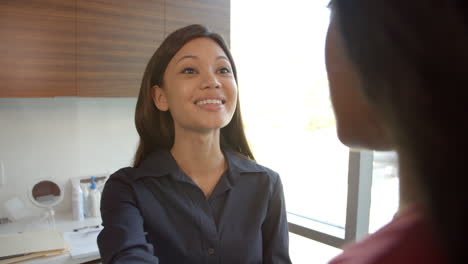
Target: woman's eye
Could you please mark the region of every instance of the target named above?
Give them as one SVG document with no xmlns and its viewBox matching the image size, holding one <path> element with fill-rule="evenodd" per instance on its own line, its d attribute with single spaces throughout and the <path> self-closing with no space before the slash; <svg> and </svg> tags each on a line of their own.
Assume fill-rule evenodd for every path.
<svg viewBox="0 0 468 264">
<path fill-rule="evenodd" d="M 195 69 L 191 68 L 187 68 L 183 69 L 181 73 L 186 74 L 194 74 L 196 73 Z"/>
<path fill-rule="evenodd" d="M 222 68 L 218 71 L 223 74 L 230 73 L 231 72 L 229 68 L 225 67 Z"/>
</svg>

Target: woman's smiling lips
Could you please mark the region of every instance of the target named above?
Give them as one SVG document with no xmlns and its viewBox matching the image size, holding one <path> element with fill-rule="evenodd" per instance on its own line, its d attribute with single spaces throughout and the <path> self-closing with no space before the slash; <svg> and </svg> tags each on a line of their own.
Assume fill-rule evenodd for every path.
<svg viewBox="0 0 468 264">
<path fill-rule="evenodd" d="M 217 111 L 224 107 L 225 102 L 226 103 L 225 99 L 218 97 L 216 98 L 202 98 L 195 101 L 194 104 L 201 108 L 202 109 L 210 111 Z"/>
</svg>

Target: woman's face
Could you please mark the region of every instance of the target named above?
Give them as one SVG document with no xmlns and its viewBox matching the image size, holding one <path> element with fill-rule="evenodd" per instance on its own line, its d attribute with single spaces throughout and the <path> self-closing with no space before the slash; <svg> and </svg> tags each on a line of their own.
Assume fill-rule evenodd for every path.
<svg viewBox="0 0 468 264">
<path fill-rule="evenodd" d="M 377 150 L 387 150 L 391 149 L 390 140 L 383 127 L 382 119 L 369 103 L 360 89 L 361 84 L 359 75 L 357 71 L 350 61 L 344 49 L 342 40 L 337 29 L 336 19 L 332 16 L 326 40 L 326 64 L 329 82 L 330 95 L 337 123 L 337 130 L 339 139 L 346 145 L 353 148 L 361 148 Z"/>
<path fill-rule="evenodd" d="M 153 86 L 153 99 L 158 110 L 165 111 L 169 110 L 174 120 L 174 125 L 176 130 L 181 129 L 202 132 L 206 132 L 215 129 L 219 129 L 227 125 L 231 120 L 235 110 L 237 102 L 237 85 L 232 70 L 230 62 L 223 50 L 214 40 L 207 38 L 199 38 L 191 40 L 187 43 L 177 52 L 168 65 L 164 74 L 164 82 L 163 87 Z"/>
</svg>

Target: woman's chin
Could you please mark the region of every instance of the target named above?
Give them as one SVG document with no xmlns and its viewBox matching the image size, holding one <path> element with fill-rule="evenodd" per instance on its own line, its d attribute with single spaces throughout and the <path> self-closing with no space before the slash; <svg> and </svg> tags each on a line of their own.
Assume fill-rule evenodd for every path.
<svg viewBox="0 0 468 264">
<path fill-rule="evenodd" d="M 348 147 L 353 150 L 362 151 L 366 150 L 371 151 L 390 151 L 394 150 L 394 146 L 390 143 L 388 139 L 387 139 L 381 135 L 371 135 L 364 133 L 355 133 L 358 131 L 345 131 L 337 129 L 338 138 L 342 143 Z"/>
</svg>

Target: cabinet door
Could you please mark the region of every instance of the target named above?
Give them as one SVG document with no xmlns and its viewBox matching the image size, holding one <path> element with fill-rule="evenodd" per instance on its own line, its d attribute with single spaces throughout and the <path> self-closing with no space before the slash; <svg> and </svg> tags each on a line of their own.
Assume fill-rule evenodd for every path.
<svg viewBox="0 0 468 264">
<path fill-rule="evenodd" d="M 166 2 L 166 20 L 165 35 L 169 34 L 175 30 L 181 27 L 192 24 L 204 24 L 212 31 L 222 35 L 229 46 L 230 40 L 230 0 L 171 0 Z"/>
<path fill-rule="evenodd" d="M 77 2 L 77 77 L 78 95 L 85 97 L 137 97 L 141 81 L 146 64 L 156 49 L 162 41 L 164 34 L 164 5 L 163 0 L 141 0 L 137 1 L 119 0 L 83 0 Z"/>
<path fill-rule="evenodd" d="M 0 97 L 37 97 L 76 96 L 75 73 L 75 27 L 75 1 L 51 0 L 1 0 L 0 5 L 0 57 Z"/>
</svg>

